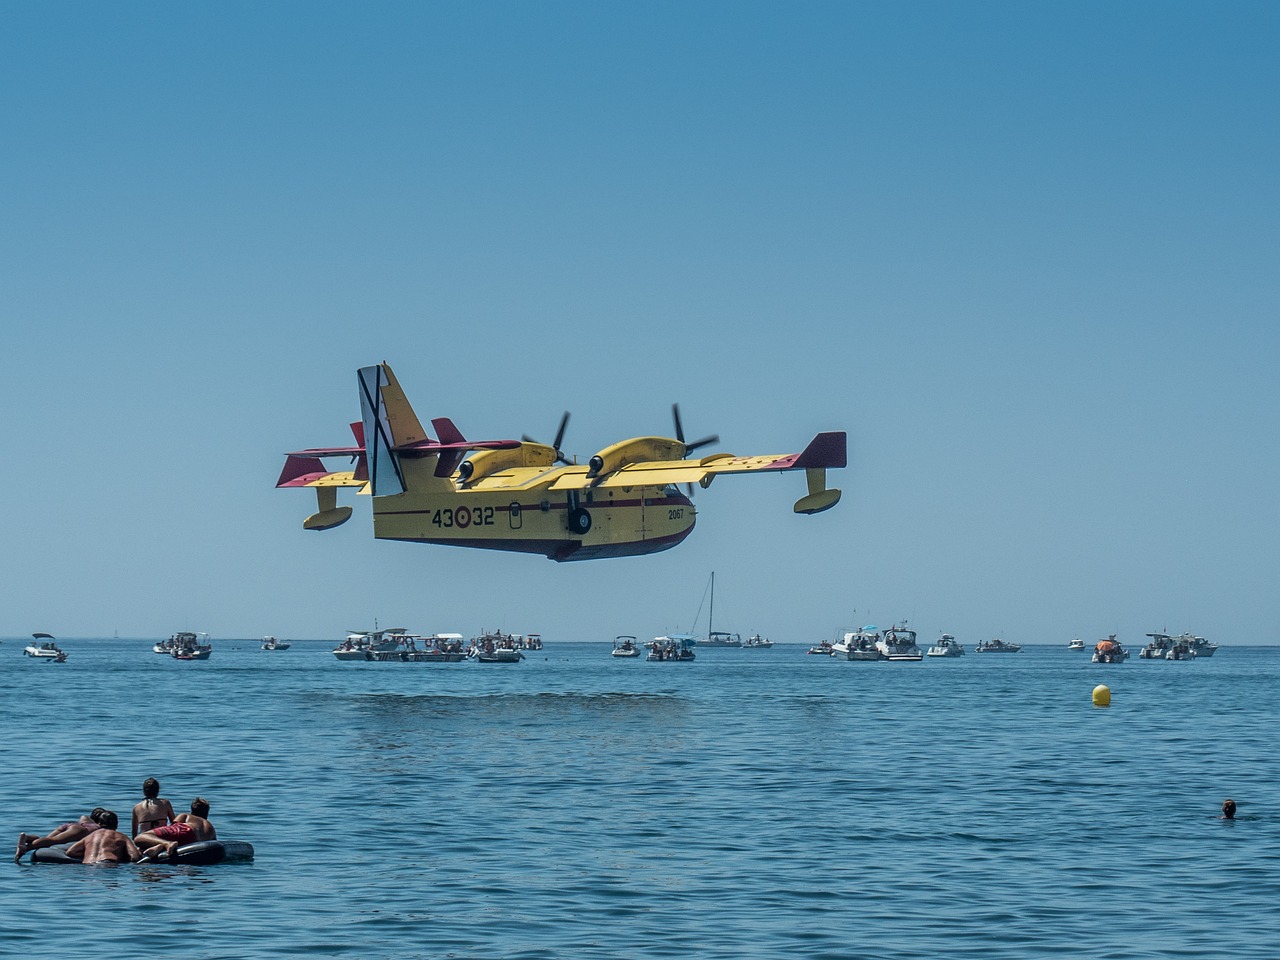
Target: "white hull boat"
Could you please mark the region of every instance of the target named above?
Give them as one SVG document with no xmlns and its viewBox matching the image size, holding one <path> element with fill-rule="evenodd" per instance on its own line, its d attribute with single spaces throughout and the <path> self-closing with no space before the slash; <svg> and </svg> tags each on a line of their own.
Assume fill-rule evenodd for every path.
<svg viewBox="0 0 1280 960">
<path fill-rule="evenodd" d="M 955 641 L 954 635 L 942 634 L 938 641 L 928 649 L 927 656 L 943 658 L 963 656 L 965 652 L 964 647 Z"/>
</svg>

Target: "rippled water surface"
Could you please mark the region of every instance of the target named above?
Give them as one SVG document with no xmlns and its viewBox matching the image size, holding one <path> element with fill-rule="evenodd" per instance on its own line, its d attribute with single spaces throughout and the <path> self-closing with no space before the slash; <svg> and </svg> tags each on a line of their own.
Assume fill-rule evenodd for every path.
<svg viewBox="0 0 1280 960">
<path fill-rule="evenodd" d="M 703 651 L 693 664 L 613 660 L 606 645 L 552 645 L 518 665 L 341 664 L 318 642 L 266 654 L 252 641 L 217 641 L 210 662 L 180 664 L 135 641 L 67 641 L 68 664 L 32 663 L 12 638 L 0 645 L 5 775 L 0 781 L 0 816 L 10 833 L 44 831 L 99 804 L 127 816 L 146 776 L 156 776 L 179 810 L 202 793 L 222 837 L 252 841 L 257 860 L 211 867 L 11 865 L 1 889 L 0 954 L 31 957 L 198 957 L 721 958 L 1280 957 L 1280 826 L 1276 737 L 1280 648 L 1223 647 L 1212 660 L 1094 665 L 1059 646 L 917 664 L 859 664 L 806 656 L 802 647 Z M 1111 709 L 1093 708 L 1089 693 L 1101 681 L 1114 691 Z M 1225 796 L 1240 802 L 1239 821 L 1216 819 Z"/>
</svg>

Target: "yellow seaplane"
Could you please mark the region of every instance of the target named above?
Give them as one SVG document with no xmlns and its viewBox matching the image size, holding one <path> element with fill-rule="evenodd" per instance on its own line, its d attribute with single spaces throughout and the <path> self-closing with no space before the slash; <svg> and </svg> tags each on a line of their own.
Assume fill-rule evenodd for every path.
<svg viewBox="0 0 1280 960">
<path fill-rule="evenodd" d="M 718 474 L 805 470 L 809 492 L 794 504 L 795 513 L 814 514 L 836 505 L 842 491 L 826 487 L 826 470 L 846 467 L 846 433 L 819 433 L 800 454 L 737 457 L 724 452 L 690 459 L 691 451 L 719 440 L 713 436 L 686 443 L 677 407 L 673 407 L 676 437 L 638 437 L 607 446 L 581 465 L 568 460 L 559 450 L 568 418 L 566 412 L 551 446 L 531 440 L 467 440 L 448 417 L 431 420 L 435 439 L 424 430 L 388 364 L 384 363 L 357 371 L 363 420 L 350 424 L 356 445 L 289 452 L 276 487 L 311 487 L 317 494 L 319 511 L 305 520 L 304 529 L 324 531 L 349 519 L 353 508 L 337 504 L 338 488 L 351 486 L 372 497 L 375 538 L 542 554 L 556 562 L 639 555 L 667 550 L 684 540 L 694 527 L 696 510 L 679 485 L 708 487 Z M 325 459 L 350 457 L 353 470 L 327 470 Z"/>
</svg>

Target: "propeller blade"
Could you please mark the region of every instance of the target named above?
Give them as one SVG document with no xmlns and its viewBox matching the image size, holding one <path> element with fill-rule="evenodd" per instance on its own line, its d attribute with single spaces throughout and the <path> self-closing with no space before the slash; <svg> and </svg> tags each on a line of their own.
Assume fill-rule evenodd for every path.
<svg viewBox="0 0 1280 960">
<path fill-rule="evenodd" d="M 718 443 L 720 439 L 718 435 L 711 435 L 686 444 L 686 453 L 690 452 L 704 446 L 711 444 Z"/>
<path fill-rule="evenodd" d="M 555 435 L 555 439 L 552 446 L 555 454 L 554 462 L 566 465 L 571 465 L 571 461 L 562 453 L 561 446 L 570 416 L 567 410 L 563 415 Z M 524 433 L 521 438 L 524 443 L 541 443 L 528 435 Z"/>
<path fill-rule="evenodd" d="M 678 403 L 673 403 L 672 408 L 672 412 L 675 430 L 675 436 L 678 441 L 684 443 L 684 436 Z"/>
<path fill-rule="evenodd" d="M 568 421 L 570 418 L 570 413 L 566 410 L 563 415 L 556 433 L 553 446 L 559 456 Z"/>
</svg>

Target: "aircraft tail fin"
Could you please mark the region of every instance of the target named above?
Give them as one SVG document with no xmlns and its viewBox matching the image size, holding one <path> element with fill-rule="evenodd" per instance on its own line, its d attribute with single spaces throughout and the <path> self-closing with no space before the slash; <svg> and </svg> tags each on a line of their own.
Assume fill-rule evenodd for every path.
<svg viewBox="0 0 1280 960">
<path fill-rule="evenodd" d="M 396 447 L 426 440 L 426 434 L 388 365 L 384 363 L 358 369 L 358 379 L 362 410 L 362 429 L 371 494 L 376 497 L 405 493 L 404 478 Z"/>
</svg>

